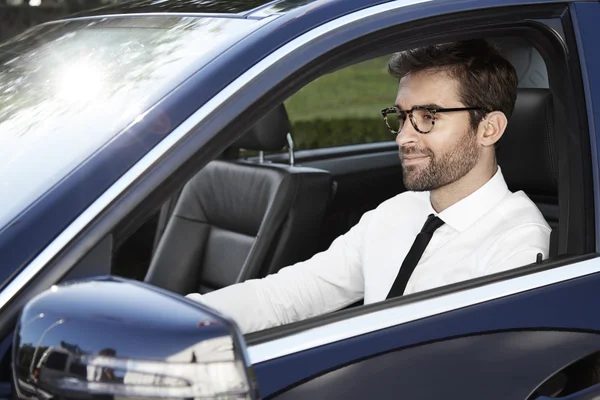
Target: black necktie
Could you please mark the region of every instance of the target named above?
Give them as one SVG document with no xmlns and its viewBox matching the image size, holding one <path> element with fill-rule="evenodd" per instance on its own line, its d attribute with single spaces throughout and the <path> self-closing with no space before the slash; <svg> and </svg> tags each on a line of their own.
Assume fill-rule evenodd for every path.
<svg viewBox="0 0 600 400">
<path fill-rule="evenodd" d="M 417 235 L 413 244 L 406 256 L 403 262 L 399 272 L 389 293 L 387 299 L 403 295 L 405 289 L 408 281 L 419 261 L 428 244 L 432 237 L 435 230 L 445 223 L 438 217 L 430 214 L 422 228 L 420 233 Z"/>
</svg>

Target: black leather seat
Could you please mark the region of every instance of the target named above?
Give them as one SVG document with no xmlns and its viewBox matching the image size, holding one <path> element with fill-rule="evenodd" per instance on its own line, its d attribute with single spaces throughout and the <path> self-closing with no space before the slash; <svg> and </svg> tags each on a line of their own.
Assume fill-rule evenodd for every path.
<svg viewBox="0 0 600 400">
<path fill-rule="evenodd" d="M 548 89 L 519 89 L 514 111 L 497 149 L 497 157 L 507 184 L 512 191 L 523 190 L 536 204 L 552 229 L 550 248 L 550 256 L 556 255 L 558 234 L 558 163 L 556 137 L 554 127 L 552 95 Z"/>
<path fill-rule="evenodd" d="M 316 252 L 317 238 L 326 209 L 332 197 L 333 179 L 328 171 L 281 164 L 240 161 L 215 160 L 211 162 L 189 181 L 182 191 L 164 232 L 159 241 L 145 281 L 180 294 L 195 292 L 205 293 L 238 282 L 276 272 L 282 267 L 308 258 Z M 285 147 L 290 126 L 285 108 L 281 106 L 268 114 L 234 144 L 234 148 L 252 150 L 275 151 Z"/>
</svg>

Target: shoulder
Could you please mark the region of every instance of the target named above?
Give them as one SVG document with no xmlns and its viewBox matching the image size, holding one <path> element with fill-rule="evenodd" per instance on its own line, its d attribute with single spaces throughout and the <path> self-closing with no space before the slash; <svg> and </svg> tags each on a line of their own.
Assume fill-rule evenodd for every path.
<svg viewBox="0 0 600 400">
<path fill-rule="evenodd" d="M 524 192 L 515 192 L 506 196 L 493 211 L 489 227 L 489 240 L 485 256 L 480 266 L 483 274 L 498 272 L 529 264 L 535 262 L 537 255 L 541 254 L 545 260 L 549 255 L 551 229 L 536 205 Z"/>
<path fill-rule="evenodd" d="M 494 210 L 498 215 L 498 220 L 508 227 L 519 228 L 517 227 L 536 225 L 549 232 L 550 228 L 547 222 L 537 206 L 524 192 L 519 191 L 507 195 Z"/>
<path fill-rule="evenodd" d="M 525 193 L 520 191 L 507 195 L 494 209 L 490 221 L 491 238 L 494 243 L 491 247 L 495 252 L 506 253 L 507 256 L 515 254 L 525 249 L 534 250 L 541 253 L 546 257 L 548 254 L 551 230 L 549 225 L 536 205 Z"/>
</svg>

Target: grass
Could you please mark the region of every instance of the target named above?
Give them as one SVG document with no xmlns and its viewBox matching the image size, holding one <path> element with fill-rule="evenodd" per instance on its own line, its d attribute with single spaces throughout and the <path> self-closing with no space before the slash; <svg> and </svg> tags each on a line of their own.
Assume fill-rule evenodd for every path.
<svg viewBox="0 0 600 400">
<path fill-rule="evenodd" d="M 397 89 L 397 81 L 387 73 L 387 63 L 390 58 L 386 56 L 367 61 L 321 77 L 306 86 L 288 99 L 285 103 L 286 108 L 292 122 L 305 121 L 320 119 L 369 118 L 381 118 L 379 111 L 383 108 L 391 106 L 394 102 Z"/>
</svg>

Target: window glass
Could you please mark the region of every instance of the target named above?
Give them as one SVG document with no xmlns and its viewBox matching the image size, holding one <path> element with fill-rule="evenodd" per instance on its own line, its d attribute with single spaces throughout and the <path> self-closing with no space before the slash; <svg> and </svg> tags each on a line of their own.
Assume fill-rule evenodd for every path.
<svg viewBox="0 0 600 400">
<path fill-rule="evenodd" d="M 182 16 L 146 16 L 138 18 L 111 18 L 62 22 L 37 27 L 0 46 L 0 205 L 0 230 L 14 218 L 91 156 L 175 87 L 228 46 L 258 26 L 258 22 L 239 19 L 186 17 Z M 198 41 L 208 44 L 199 47 Z"/>
<path fill-rule="evenodd" d="M 354 65 L 323 76 L 310 83 L 288 99 L 285 104 L 290 119 L 296 150 L 312 149 L 364 143 L 370 143 L 395 140 L 386 128 L 381 117 L 380 110 L 390 106 L 394 103 L 396 92 L 396 79 L 390 76 L 387 71 L 388 55 Z"/>
</svg>

